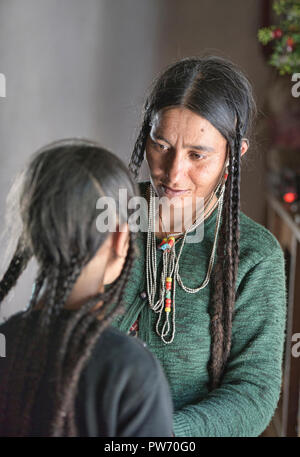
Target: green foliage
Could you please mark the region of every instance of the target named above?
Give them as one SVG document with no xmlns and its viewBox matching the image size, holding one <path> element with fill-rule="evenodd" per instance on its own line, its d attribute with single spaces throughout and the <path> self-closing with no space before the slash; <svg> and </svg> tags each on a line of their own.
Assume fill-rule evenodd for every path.
<svg viewBox="0 0 300 457">
<path fill-rule="evenodd" d="M 268 28 L 263 28 L 258 31 L 258 38 L 260 42 L 264 45 L 268 44 L 273 38 L 272 33 L 272 31 Z"/>
<path fill-rule="evenodd" d="M 300 72 L 300 0 L 276 0 L 273 4 L 273 8 L 275 12 L 279 17 L 278 24 L 263 28 L 258 31 L 258 39 L 263 45 L 272 44 L 272 54 L 269 63 L 278 69 L 280 74 L 291 74 L 295 72 Z"/>
</svg>

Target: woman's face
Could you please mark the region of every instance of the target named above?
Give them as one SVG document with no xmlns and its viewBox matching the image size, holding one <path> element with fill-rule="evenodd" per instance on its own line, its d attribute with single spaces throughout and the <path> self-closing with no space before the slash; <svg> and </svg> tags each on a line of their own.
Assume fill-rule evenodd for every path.
<svg viewBox="0 0 300 457">
<path fill-rule="evenodd" d="M 184 203 L 183 199 L 188 196 L 193 198 L 198 197 L 208 197 L 221 178 L 227 156 L 227 141 L 209 121 L 185 108 L 167 108 L 155 116 L 146 144 L 146 157 L 150 170 L 152 183 L 159 197 L 180 197 L 181 205 Z"/>
</svg>

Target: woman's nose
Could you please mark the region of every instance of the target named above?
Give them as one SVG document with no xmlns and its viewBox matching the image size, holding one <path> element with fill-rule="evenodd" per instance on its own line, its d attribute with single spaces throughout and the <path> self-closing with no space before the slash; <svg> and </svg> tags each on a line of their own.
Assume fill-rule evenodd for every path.
<svg viewBox="0 0 300 457">
<path fill-rule="evenodd" d="M 168 176 L 170 185 L 171 184 L 175 184 L 176 182 L 180 182 L 180 179 L 184 172 L 185 166 L 184 161 L 180 153 L 178 152 L 173 152 L 169 155 L 168 159 L 168 163 L 166 165 L 166 175 Z"/>
</svg>

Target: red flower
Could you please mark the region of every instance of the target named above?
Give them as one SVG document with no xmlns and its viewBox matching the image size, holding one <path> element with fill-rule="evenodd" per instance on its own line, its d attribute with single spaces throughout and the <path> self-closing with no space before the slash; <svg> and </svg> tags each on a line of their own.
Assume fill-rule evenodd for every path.
<svg viewBox="0 0 300 457">
<path fill-rule="evenodd" d="M 282 30 L 279 28 L 278 28 L 274 30 L 273 35 L 274 38 L 281 38 L 283 34 Z"/>
</svg>

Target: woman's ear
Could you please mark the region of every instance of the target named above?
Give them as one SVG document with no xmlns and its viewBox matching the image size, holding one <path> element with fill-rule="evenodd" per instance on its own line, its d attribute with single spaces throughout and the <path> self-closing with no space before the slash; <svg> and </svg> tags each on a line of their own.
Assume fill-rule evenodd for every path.
<svg viewBox="0 0 300 457">
<path fill-rule="evenodd" d="M 249 147 L 249 140 L 245 138 L 242 139 L 241 152 L 241 156 L 243 156 L 247 151 Z"/>
</svg>

